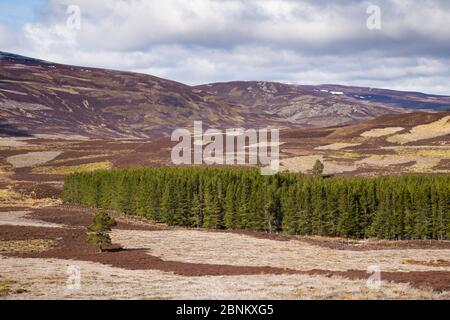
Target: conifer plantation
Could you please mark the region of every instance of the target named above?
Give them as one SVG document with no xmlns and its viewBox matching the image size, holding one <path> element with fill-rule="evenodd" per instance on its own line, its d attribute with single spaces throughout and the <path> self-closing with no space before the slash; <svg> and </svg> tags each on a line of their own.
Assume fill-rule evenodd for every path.
<svg viewBox="0 0 450 320">
<path fill-rule="evenodd" d="M 353 178 L 341 177 L 327 179 L 283 172 L 273 176 L 262 176 L 259 169 L 201 168 L 151 168 L 118 169 L 72 174 L 66 178 L 63 195 L 64 202 L 120 211 L 127 214 L 143 216 L 149 219 L 171 225 L 217 229 L 237 229 L 307 235 L 335 236 L 353 238 L 376 237 L 386 239 L 450 239 L 450 175 L 409 175 Z"/>
</svg>

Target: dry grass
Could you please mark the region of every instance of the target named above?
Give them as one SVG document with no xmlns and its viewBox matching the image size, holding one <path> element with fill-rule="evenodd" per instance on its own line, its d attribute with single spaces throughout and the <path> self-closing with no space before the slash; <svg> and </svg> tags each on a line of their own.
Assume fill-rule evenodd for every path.
<svg viewBox="0 0 450 320">
<path fill-rule="evenodd" d="M 0 253 L 23 253 L 38 252 L 42 252 L 47 250 L 51 248 L 56 242 L 51 240 L 37 239 L 32 239 L 30 240 L 4 241 L 0 241 Z"/>
<path fill-rule="evenodd" d="M 119 243 L 126 248 L 147 248 L 150 254 L 160 257 L 165 260 L 196 263 L 206 263 L 232 265 L 265 266 L 294 269 L 304 271 L 315 269 L 342 271 L 351 270 L 364 270 L 371 265 L 379 265 L 382 271 L 421 271 L 434 270 L 428 266 L 406 265 L 401 262 L 405 260 L 415 260 L 418 256 L 427 260 L 450 260 L 450 250 L 398 249 L 366 251 L 345 251 L 316 246 L 299 240 L 285 241 L 277 241 L 266 239 L 260 239 L 244 235 L 180 229 L 181 230 L 141 231 L 114 230 L 111 237 L 115 243 Z M 450 271 L 450 266 L 444 269 Z"/>
<path fill-rule="evenodd" d="M 69 166 L 49 166 L 39 167 L 33 168 L 32 172 L 40 174 L 52 174 L 67 175 L 72 173 L 81 172 L 86 172 L 98 170 L 103 169 L 109 169 L 112 167 L 112 163 L 108 161 L 104 161 L 102 162 L 98 162 Z"/>
<path fill-rule="evenodd" d="M 31 167 L 44 164 L 54 159 L 63 152 L 57 151 L 42 151 L 40 152 L 31 152 L 24 154 L 13 156 L 7 158 L 7 162 L 11 164 L 16 168 L 20 168 Z"/>
<path fill-rule="evenodd" d="M 0 189 L 0 202 L 2 199 L 13 198 L 19 197 L 19 194 L 14 191 L 10 189 Z"/>
<path fill-rule="evenodd" d="M 400 155 L 373 155 L 364 159 L 363 159 L 356 162 L 357 165 L 366 165 L 378 168 L 382 168 L 386 166 L 400 165 L 409 163 L 414 162 L 415 164 L 409 167 L 403 166 L 403 171 L 422 172 L 428 172 L 432 171 L 432 168 L 438 165 L 442 158 L 431 157 L 427 157 L 410 155 L 406 156 Z"/>
<path fill-rule="evenodd" d="M 337 142 L 339 143 L 335 143 L 323 146 L 317 147 L 316 146 L 315 150 L 339 150 L 350 147 L 358 146 L 361 144 L 359 143 L 353 143 Z"/>
<path fill-rule="evenodd" d="M 376 290 L 367 287 L 365 279 L 347 279 L 335 276 L 329 277 L 318 275 L 266 275 L 185 277 L 166 272 L 151 270 L 128 270 L 91 262 L 54 259 L 3 257 L 0 249 L 0 272 L 3 277 L 17 279 L 21 284 L 21 289 L 13 289 L 17 282 L 7 282 L 4 299 L 450 299 L 450 292 L 439 293 L 426 289 L 416 289 L 407 284 L 393 283 L 382 281 L 381 288 Z M 405 271 L 450 270 L 450 266 L 414 264 L 405 264 L 404 261 L 411 261 L 419 255 L 428 261 L 450 261 L 450 252 L 446 250 L 390 250 L 358 252 L 354 251 L 341 251 L 315 246 L 298 240 L 286 241 L 277 241 L 236 234 L 178 229 L 156 231 L 114 230 L 112 234 L 113 241 L 122 245 L 126 248 L 145 248 L 153 255 L 159 256 L 166 260 L 202 263 L 250 266 L 270 266 L 304 270 L 318 269 L 331 270 L 365 269 L 370 265 L 379 265 L 382 271 Z M 5 247 L 6 251 L 17 250 L 42 250 L 53 243 L 37 241 L 8 241 L 0 242 L 0 248 Z M 69 278 L 69 266 L 77 266 L 81 273 L 81 289 L 70 289 L 67 285 Z M 26 219 L 26 212 L 16 213 L 0 213 L 0 217 L 9 220 L 12 224 L 19 225 L 26 220 L 30 223 L 45 223 Z"/>
<path fill-rule="evenodd" d="M 411 148 L 405 147 L 398 147 L 393 149 L 399 154 L 402 155 L 412 156 L 425 157 L 429 157 L 443 159 L 450 159 L 450 148 L 446 147 L 436 148 L 431 147 L 422 147 Z"/>
<path fill-rule="evenodd" d="M 17 147 L 32 146 L 23 140 L 27 140 L 28 139 L 18 138 L 8 138 L 0 137 L 0 147 Z"/>
<path fill-rule="evenodd" d="M 0 280 L 0 297 L 2 297 L 10 294 L 14 292 L 13 291 L 12 286 L 16 284 L 18 282 L 8 279 L 4 279 L 6 280 Z"/>
<path fill-rule="evenodd" d="M 426 261 L 420 260 L 407 260 L 401 262 L 404 264 L 419 265 L 435 267 L 449 267 L 450 265 L 450 261 L 448 260 L 438 259 L 436 260 L 424 260 Z"/>
<path fill-rule="evenodd" d="M 67 158 L 53 161 L 52 164 L 57 164 L 72 161 L 76 161 L 93 159 L 108 156 L 108 154 L 95 154 L 91 155 L 81 156 L 79 157 Z"/>
<path fill-rule="evenodd" d="M 450 134 L 450 115 L 432 123 L 418 126 L 411 129 L 410 132 L 403 134 L 398 134 L 387 138 L 387 141 L 394 143 L 403 144 L 410 142 L 418 141 L 428 139 L 444 136 Z"/>
<path fill-rule="evenodd" d="M 9 297 L 7 296 L 13 295 L 17 296 L 26 292 L 27 292 L 27 290 L 23 288 L 19 282 L 8 278 L 4 279 L 3 280 L 0 274 L 0 299 L 4 299 Z"/>
<path fill-rule="evenodd" d="M 159 271 L 145 270 L 126 270 L 90 262 L 52 259 L 34 259 L 8 258 L 0 256 L 0 270 L 5 277 L 17 277 L 27 292 L 7 296 L 8 299 L 195 299 L 258 299 L 381 299 L 449 299 L 450 295 L 446 293 L 437 293 L 424 289 L 420 290 L 413 288 L 406 284 L 396 284 L 383 281 L 380 290 L 368 289 L 365 280 L 352 280 L 335 277 L 299 275 L 210 276 L 200 277 L 185 277 Z M 81 273 L 81 288 L 77 290 L 67 287 L 69 266 L 78 266 Z"/>
<path fill-rule="evenodd" d="M 34 136 L 37 138 L 43 139 L 58 140 L 82 141 L 86 141 L 90 140 L 88 137 L 80 135 L 60 134 L 35 134 Z"/>
<path fill-rule="evenodd" d="M 290 158 L 285 159 L 281 161 L 281 170 L 287 170 L 291 172 L 297 172 L 308 173 L 313 167 L 316 161 L 319 160 L 323 162 L 325 167 L 324 170 L 324 174 L 331 174 L 347 172 L 356 171 L 357 167 L 350 163 L 343 162 L 330 160 L 325 159 L 323 155 L 311 155 L 307 156 L 302 156 Z"/>
<path fill-rule="evenodd" d="M 57 205 L 61 203 L 61 201 L 57 199 L 49 198 L 36 199 L 19 193 L 13 190 L 9 189 L 0 189 L 0 208 L 3 207 L 19 206 L 22 207 L 39 207 L 46 206 Z"/>
<path fill-rule="evenodd" d="M 367 138 L 374 138 L 381 137 L 397 133 L 398 132 L 404 130 L 404 128 L 402 127 L 386 127 L 388 128 L 377 129 L 373 129 L 362 133 L 361 136 Z"/>
<path fill-rule="evenodd" d="M 349 159 L 357 159 L 363 157 L 363 155 L 359 153 L 355 152 L 336 152 L 329 156 L 340 158 Z"/>
<path fill-rule="evenodd" d="M 32 219 L 26 216 L 32 212 L 30 211 L 7 211 L 5 212 L 0 212 L 0 225 L 28 226 L 31 227 L 45 227 L 54 228 L 61 227 L 61 225 Z"/>
<path fill-rule="evenodd" d="M 11 165 L 0 165 L 0 174 L 5 174 L 11 172 L 12 170 L 13 169 Z"/>
</svg>

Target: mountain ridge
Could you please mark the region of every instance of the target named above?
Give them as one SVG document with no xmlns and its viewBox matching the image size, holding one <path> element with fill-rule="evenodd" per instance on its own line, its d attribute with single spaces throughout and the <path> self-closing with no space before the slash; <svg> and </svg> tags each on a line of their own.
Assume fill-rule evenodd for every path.
<svg viewBox="0 0 450 320">
<path fill-rule="evenodd" d="M 368 90 L 364 88 L 333 85 L 307 86 L 267 82 L 232 82 L 190 86 L 182 83 L 145 74 L 96 68 L 81 67 L 55 63 L 4 52 L 0 52 L 0 135 L 76 135 L 88 137 L 130 138 L 144 138 L 156 135 L 168 135 L 174 129 L 180 127 L 191 127 L 194 120 L 201 120 L 209 127 L 243 127 L 254 128 L 270 126 L 285 128 L 319 127 L 349 124 L 387 114 L 400 114 L 422 109 L 410 106 L 439 106 L 450 105 L 450 97 L 389 91 L 374 91 L 383 94 L 372 101 L 360 97 Z M 360 98 L 355 98 L 358 93 Z"/>
</svg>

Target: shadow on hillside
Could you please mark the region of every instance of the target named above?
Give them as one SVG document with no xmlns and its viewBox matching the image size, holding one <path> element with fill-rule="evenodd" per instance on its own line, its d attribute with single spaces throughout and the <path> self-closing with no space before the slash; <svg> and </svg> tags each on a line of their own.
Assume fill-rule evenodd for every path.
<svg viewBox="0 0 450 320">
<path fill-rule="evenodd" d="M 8 123 L 3 119 L 0 118 L 0 137 L 31 137 L 32 135 L 21 129 L 20 129 L 13 125 Z"/>
</svg>

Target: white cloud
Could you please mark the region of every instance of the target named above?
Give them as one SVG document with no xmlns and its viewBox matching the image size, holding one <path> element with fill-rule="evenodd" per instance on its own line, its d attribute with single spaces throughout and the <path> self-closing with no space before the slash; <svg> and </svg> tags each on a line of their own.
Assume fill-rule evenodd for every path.
<svg viewBox="0 0 450 320">
<path fill-rule="evenodd" d="M 406 0 L 377 0 L 382 12 L 382 29 L 378 31 L 368 30 L 366 25 L 368 1 L 350 0 L 346 1 L 242 0 L 147 0 L 124 0 L 110 1 L 88 0 L 51 0 L 46 4 L 38 21 L 26 24 L 20 31 L 0 25 L 0 39 L 1 49 L 57 62 L 143 72 L 192 84 L 232 80 L 273 80 L 308 84 L 329 83 L 376 86 L 449 94 L 449 89 L 442 84 L 450 83 L 450 29 L 447 24 L 450 19 L 450 5 L 447 1 L 429 0 L 421 2 Z M 80 5 L 82 22 L 80 31 L 67 29 L 67 5 Z"/>
</svg>

